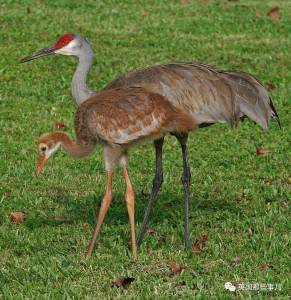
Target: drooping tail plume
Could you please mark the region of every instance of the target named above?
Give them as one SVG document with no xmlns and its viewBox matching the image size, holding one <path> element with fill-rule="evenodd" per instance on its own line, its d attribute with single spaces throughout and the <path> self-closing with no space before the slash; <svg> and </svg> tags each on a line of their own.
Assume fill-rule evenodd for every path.
<svg viewBox="0 0 291 300">
<path fill-rule="evenodd" d="M 270 118 L 275 118 L 280 128 L 281 128 L 280 120 L 271 98 L 266 88 L 253 75 L 243 72 L 229 71 L 231 72 L 222 72 L 223 76 L 225 76 L 230 82 L 235 91 L 238 102 L 240 107 L 241 117 L 246 116 L 248 117 L 258 124 L 264 129 L 267 129 L 269 124 Z"/>
</svg>

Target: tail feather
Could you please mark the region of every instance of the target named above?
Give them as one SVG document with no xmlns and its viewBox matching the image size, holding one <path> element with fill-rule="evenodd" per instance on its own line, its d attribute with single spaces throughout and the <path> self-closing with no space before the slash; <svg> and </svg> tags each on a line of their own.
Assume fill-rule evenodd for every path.
<svg viewBox="0 0 291 300">
<path fill-rule="evenodd" d="M 271 97 L 268 99 L 270 100 L 270 104 L 272 111 L 272 115 L 271 117 L 275 119 L 280 129 L 282 128 L 281 125 L 280 119 L 278 114 L 273 103 L 273 101 Z"/>
<path fill-rule="evenodd" d="M 258 124 L 264 129 L 268 128 L 270 118 L 275 118 L 278 123 L 279 127 L 281 128 L 280 120 L 270 96 L 267 90 L 253 75 L 243 72 L 238 72 L 234 71 L 228 72 L 222 72 L 222 73 L 230 82 L 235 91 L 239 104 L 241 113 L 241 117 L 247 116 Z"/>
</svg>

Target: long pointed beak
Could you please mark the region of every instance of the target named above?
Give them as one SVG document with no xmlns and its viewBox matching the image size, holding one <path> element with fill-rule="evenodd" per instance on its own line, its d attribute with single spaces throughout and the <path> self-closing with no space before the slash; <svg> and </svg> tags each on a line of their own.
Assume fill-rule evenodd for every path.
<svg viewBox="0 0 291 300">
<path fill-rule="evenodd" d="M 21 59 L 20 62 L 21 63 L 27 62 L 41 57 L 50 55 L 54 54 L 55 50 L 57 50 L 55 46 L 56 45 L 52 45 L 36 52 L 29 56 L 27 56 Z"/>
<path fill-rule="evenodd" d="M 42 171 L 45 165 L 47 160 L 45 156 L 46 155 L 42 155 L 42 153 L 39 157 L 39 159 L 36 170 L 36 175 L 39 176 L 39 175 Z"/>
</svg>

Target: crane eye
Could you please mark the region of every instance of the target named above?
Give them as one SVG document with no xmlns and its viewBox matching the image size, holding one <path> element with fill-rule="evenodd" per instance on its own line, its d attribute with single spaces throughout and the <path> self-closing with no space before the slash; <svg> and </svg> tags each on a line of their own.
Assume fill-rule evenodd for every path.
<svg viewBox="0 0 291 300">
<path fill-rule="evenodd" d="M 44 146 L 42 146 L 41 149 L 41 151 L 45 152 L 47 148 Z"/>
</svg>

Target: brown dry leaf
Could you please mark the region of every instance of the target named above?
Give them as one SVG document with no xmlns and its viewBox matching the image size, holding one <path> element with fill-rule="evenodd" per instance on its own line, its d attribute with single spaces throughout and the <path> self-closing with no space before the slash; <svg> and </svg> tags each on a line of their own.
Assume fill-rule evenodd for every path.
<svg viewBox="0 0 291 300">
<path fill-rule="evenodd" d="M 277 7 L 273 7 L 268 11 L 267 16 L 276 21 L 279 21 L 280 19 L 279 11 L 279 7 L 275 6 Z"/>
<path fill-rule="evenodd" d="M 65 130 L 66 127 L 64 123 L 60 122 L 55 122 L 53 125 L 53 129 L 61 130 Z"/>
<path fill-rule="evenodd" d="M 155 229 L 151 228 L 147 228 L 146 231 L 148 234 L 154 234 L 155 233 Z"/>
<path fill-rule="evenodd" d="M 169 263 L 170 269 L 171 269 L 171 273 L 170 276 L 174 276 L 179 274 L 182 273 L 182 272 L 185 268 L 178 265 L 176 262 L 173 261 Z"/>
<path fill-rule="evenodd" d="M 143 10 L 141 13 L 141 17 L 144 18 L 148 16 L 149 16 L 149 12 L 147 10 Z"/>
<path fill-rule="evenodd" d="M 255 15 L 257 18 L 260 18 L 262 15 L 260 11 L 256 10 Z"/>
<path fill-rule="evenodd" d="M 208 236 L 206 235 L 202 235 L 198 237 L 195 242 L 193 246 L 193 252 L 197 254 L 200 254 L 204 245 L 205 245 L 208 240 Z"/>
<path fill-rule="evenodd" d="M 269 269 L 274 269 L 274 268 L 271 264 L 265 263 L 263 264 L 261 264 L 260 267 L 261 270 L 265 271 Z"/>
<path fill-rule="evenodd" d="M 126 289 L 130 286 L 130 284 L 136 279 L 129 277 L 121 277 L 116 280 L 111 282 L 110 285 L 111 289 L 113 287 L 122 287 Z"/>
<path fill-rule="evenodd" d="M 272 82 L 268 82 L 265 84 L 268 89 L 270 90 L 274 90 L 276 87 Z"/>
<path fill-rule="evenodd" d="M 260 156 L 261 155 L 266 155 L 271 151 L 263 148 L 257 147 L 256 150 L 256 155 Z"/>
<path fill-rule="evenodd" d="M 241 257 L 239 256 L 235 257 L 229 264 L 230 267 L 235 267 L 238 263 L 239 262 L 241 261 Z"/>
<path fill-rule="evenodd" d="M 24 221 L 26 217 L 26 214 L 23 212 L 13 212 L 10 214 L 11 220 L 11 221 L 17 224 L 18 224 Z"/>
</svg>

